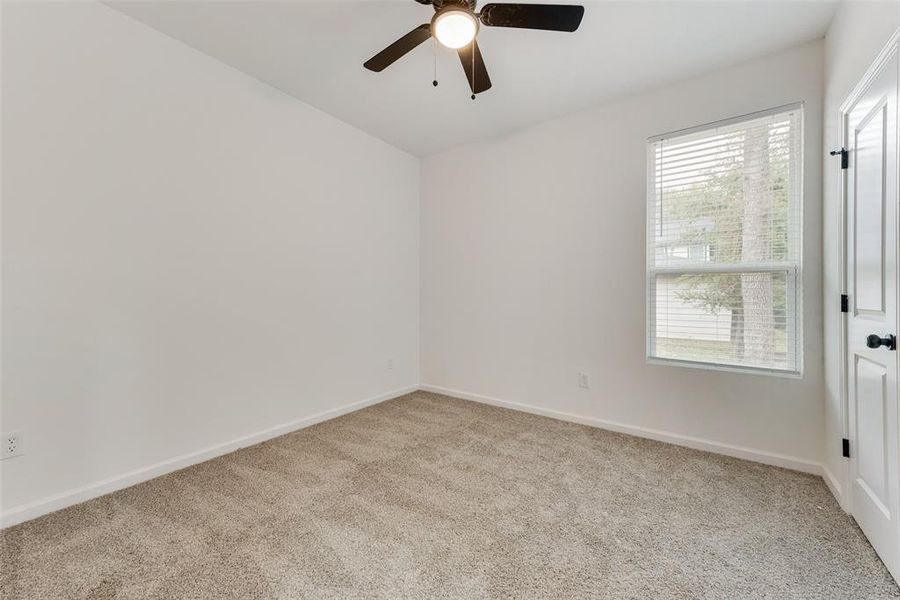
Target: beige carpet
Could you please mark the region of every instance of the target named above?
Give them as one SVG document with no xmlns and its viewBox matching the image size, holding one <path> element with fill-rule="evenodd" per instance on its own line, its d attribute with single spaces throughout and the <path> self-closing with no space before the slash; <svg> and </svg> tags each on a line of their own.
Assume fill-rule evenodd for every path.
<svg viewBox="0 0 900 600">
<path fill-rule="evenodd" d="M 756 598 L 896 598 L 899 591 L 851 519 L 841 511 L 819 478 L 544 418 L 418 392 L 214 460 L 3 531 L 0 594 L 3 600 L 69 598 Z"/>
</svg>

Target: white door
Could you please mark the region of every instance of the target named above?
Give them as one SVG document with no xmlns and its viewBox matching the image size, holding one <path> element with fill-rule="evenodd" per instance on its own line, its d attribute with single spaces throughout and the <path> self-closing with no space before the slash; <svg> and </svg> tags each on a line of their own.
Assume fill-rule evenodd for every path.
<svg viewBox="0 0 900 600">
<path fill-rule="evenodd" d="M 850 501 L 853 516 L 895 578 L 900 580 L 900 467 L 898 463 L 898 352 L 891 347 L 892 336 L 897 335 L 898 229 L 898 59 L 895 44 L 893 53 L 845 112 L 845 131 L 849 162 L 847 172 L 847 281 L 850 304 L 847 326 L 848 387 L 850 443 Z"/>
</svg>

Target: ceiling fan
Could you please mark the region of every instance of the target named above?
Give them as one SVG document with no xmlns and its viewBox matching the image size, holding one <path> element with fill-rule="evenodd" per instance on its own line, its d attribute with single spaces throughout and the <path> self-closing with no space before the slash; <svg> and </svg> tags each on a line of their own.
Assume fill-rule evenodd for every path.
<svg viewBox="0 0 900 600">
<path fill-rule="evenodd" d="M 480 12 L 476 12 L 476 0 L 415 0 L 420 3 L 433 5 L 435 13 L 430 22 L 420 25 L 365 62 L 364 67 L 378 73 L 432 36 L 444 46 L 457 51 L 472 92 L 472 99 L 492 85 L 476 40 L 480 25 L 492 27 L 507 27 L 570 32 L 577 30 L 584 14 L 584 7 L 575 5 L 547 4 L 490 3 L 483 6 Z"/>
</svg>

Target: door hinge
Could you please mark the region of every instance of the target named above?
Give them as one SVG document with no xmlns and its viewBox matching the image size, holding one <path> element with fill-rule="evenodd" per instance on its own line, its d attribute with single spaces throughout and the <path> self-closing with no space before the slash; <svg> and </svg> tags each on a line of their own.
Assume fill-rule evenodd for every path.
<svg viewBox="0 0 900 600">
<path fill-rule="evenodd" d="M 842 313 L 849 313 L 849 298 L 847 294 L 841 294 L 840 299 L 840 309 Z"/>
<path fill-rule="evenodd" d="M 831 156 L 835 156 L 840 155 L 841 157 L 841 169 L 848 169 L 849 157 L 848 159 L 849 154 L 848 150 L 842 148 L 839 150 L 834 150 L 829 153 Z"/>
<path fill-rule="evenodd" d="M 842 438 L 842 456 L 846 458 L 850 458 L 850 441 L 846 438 Z"/>
</svg>

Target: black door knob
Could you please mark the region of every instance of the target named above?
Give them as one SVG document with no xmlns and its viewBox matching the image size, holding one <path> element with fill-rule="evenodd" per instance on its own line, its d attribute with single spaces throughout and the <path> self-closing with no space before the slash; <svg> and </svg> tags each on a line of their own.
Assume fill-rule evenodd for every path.
<svg viewBox="0 0 900 600">
<path fill-rule="evenodd" d="M 885 337 L 881 337 L 877 334 L 870 334 L 867 338 L 867 345 L 869 348 L 876 349 L 881 346 L 885 346 L 890 350 L 896 350 L 896 338 L 892 333 Z"/>
</svg>

